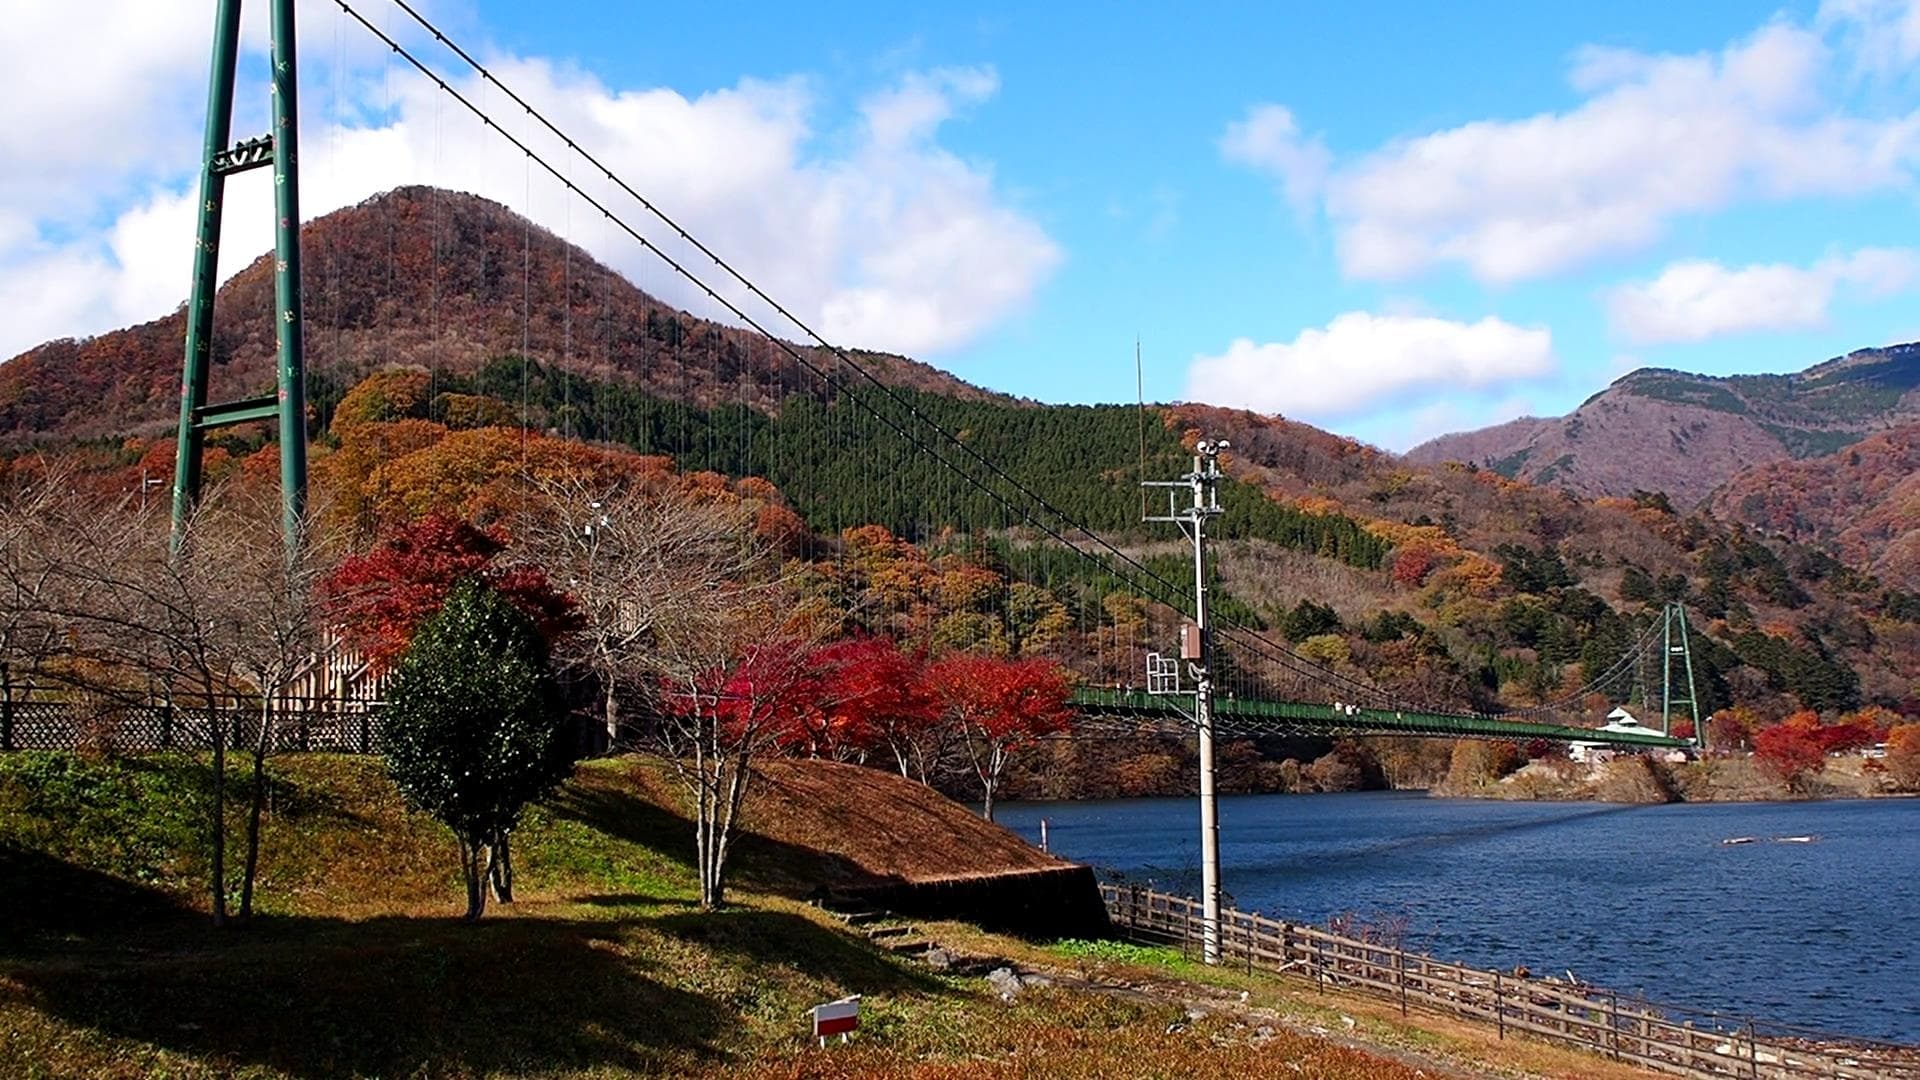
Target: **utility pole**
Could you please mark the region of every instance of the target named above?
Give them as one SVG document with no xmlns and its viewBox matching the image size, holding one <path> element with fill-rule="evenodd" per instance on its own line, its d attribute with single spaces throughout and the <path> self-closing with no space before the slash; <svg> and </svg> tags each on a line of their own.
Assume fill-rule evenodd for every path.
<svg viewBox="0 0 1920 1080">
<path fill-rule="evenodd" d="M 1202 957 L 1208 965 L 1220 962 L 1221 898 L 1218 807 L 1215 766 L 1212 651 L 1207 614 L 1206 522 L 1223 512 L 1218 502 L 1217 483 L 1222 476 L 1218 466 L 1218 452 L 1231 447 L 1227 439 L 1198 441 L 1191 472 L 1177 481 L 1143 481 L 1144 487 L 1191 490 L 1192 506 L 1179 508 L 1173 491 L 1169 491 L 1168 514 L 1144 517 L 1145 521 L 1177 523 L 1193 544 L 1195 584 L 1193 624 L 1182 628 L 1181 656 L 1194 680 L 1194 721 L 1198 737 L 1202 880 Z"/>
<path fill-rule="evenodd" d="M 172 505 L 174 551 L 179 552 L 188 518 L 199 500 L 206 435 L 210 430 L 241 423 L 278 420 L 284 533 L 290 556 L 296 554 L 303 529 L 307 478 L 306 413 L 299 235 L 297 83 L 294 0 L 270 0 L 272 129 L 268 134 L 229 146 L 242 0 L 217 0 L 198 210 L 199 214 L 187 324 Z M 277 350 L 277 385 L 275 394 L 214 405 L 207 402 L 212 359 L 214 303 L 226 176 L 269 165 L 273 171 L 275 223 L 275 304 L 273 312 Z"/>
</svg>

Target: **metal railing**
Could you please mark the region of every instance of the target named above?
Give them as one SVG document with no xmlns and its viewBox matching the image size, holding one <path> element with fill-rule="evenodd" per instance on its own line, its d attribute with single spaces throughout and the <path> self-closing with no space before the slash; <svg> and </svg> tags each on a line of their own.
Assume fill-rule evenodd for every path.
<svg viewBox="0 0 1920 1080">
<path fill-rule="evenodd" d="M 1836 1036 L 1799 1027 L 1652 1003 L 1602 988 L 1448 964 L 1390 945 L 1239 911 L 1222 913 L 1220 931 L 1222 962 L 1304 978 L 1324 989 L 1362 993 L 1397 1003 L 1403 1015 L 1415 1007 L 1490 1024 L 1502 1040 L 1511 1034 L 1579 1048 L 1646 1068 L 1687 1077 L 1786 1080 L 1815 1077 L 1860 1080 L 1920 1079 L 1920 1047 Z M 1132 939 L 1197 947 L 1202 938 L 1202 906 L 1198 900 L 1159 893 L 1141 887 L 1101 884 L 1101 892 L 1114 928 Z"/>
</svg>

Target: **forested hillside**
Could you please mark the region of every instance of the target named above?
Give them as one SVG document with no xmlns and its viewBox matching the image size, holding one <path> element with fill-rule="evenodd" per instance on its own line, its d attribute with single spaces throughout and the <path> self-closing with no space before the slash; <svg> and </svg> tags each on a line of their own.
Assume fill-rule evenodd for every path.
<svg viewBox="0 0 1920 1080">
<path fill-rule="evenodd" d="M 306 352 L 312 398 L 325 403 L 373 370 L 392 364 L 418 364 L 440 371 L 467 371 L 508 353 L 529 355 L 560 367 L 628 380 L 662 397 L 703 403 L 743 402 L 765 409 L 792 393 L 820 393 L 817 381 L 761 338 L 663 305 L 581 250 L 506 208 L 476 195 L 407 186 L 314 220 L 302 228 Z M 88 339 L 51 341 L 0 365 L 0 437 L 52 432 L 79 435 L 158 431 L 176 420 L 185 318 L 179 311 L 149 323 Z M 264 254 L 220 288 L 215 301 L 213 400 L 237 399 L 270 391 L 273 385 L 272 265 Z M 884 381 L 973 399 L 989 395 L 937 369 L 893 355 L 860 352 L 860 361 Z M 821 364 L 831 360 L 803 348 L 800 353 Z"/>
<path fill-rule="evenodd" d="M 1908 423 L 1864 439 L 1843 451 L 1815 459 L 1768 464 L 1742 473 L 1714 494 L 1709 504 L 1714 513 L 1726 519 L 1743 521 L 1793 540 L 1831 548 L 1846 564 L 1865 568 L 1909 590 L 1920 589 L 1920 423 Z"/>
<path fill-rule="evenodd" d="M 1419 464 L 1283 418 L 1206 407 L 1048 406 L 998 397 L 906 359 L 855 354 L 882 386 L 841 367 L 839 385 L 825 385 L 767 341 L 670 309 L 501 207 L 464 195 L 407 188 L 309 225 L 312 442 L 318 501 L 363 546 L 431 512 L 507 523 L 530 488 L 555 477 L 661 476 L 662 491 L 746 505 L 815 593 L 858 627 L 936 646 L 1017 654 L 1042 645 L 1100 683 L 1138 682 L 1145 650 L 1170 647 L 1176 612 L 1141 600 L 1138 568 L 1093 565 L 1061 545 L 1085 525 L 1177 590 L 1189 587 L 1181 539 L 1170 526 L 1143 524 L 1140 480 L 1180 477 L 1199 436 L 1230 437 L 1214 567 L 1216 612 L 1266 633 L 1339 676 L 1433 708 L 1505 710 L 1561 699 L 1613 662 L 1669 600 L 1689 607 L 1705 708 L 1731 715 L 1729 737 L 1807 707 L 1834 718 L 1868 705 L 1920 713 L 1920 602 L 1895 555 L 1912 543 L 1896 485 L 1858 481 L 1888 512 L 1849 535 L 1832 514 L 1789 526 L 1767 492 L 1707 511 L 1652 488 L 1592 499 L 1470 463 Z M 0 426 L 13 433 L 6 470 L 21 483 L 55 469 L 115 500 L 171 473 L 178 317 L 84 342 L 54 342 L 0 367 Z M 1854 407 L 1904 408 L 1911 348 L 1858 357 L 1779 382 L 1700 390 L 1735 395 L 1748 413 L 1800 431 Z M 236 396 L 267 371 L 265 323 L 242 315 L 265 300 L 265 264 L 256 264 L 224 288 L 217 384 Z M 269 429 L 260 424 L 221 432 L 207 462 L 216 481 L 270 484 L 277 473 Z M 1667 372 L 1630 379 L 1636 401 L 1718 409 Z M 1891 433 L 1859 444 L 1860 470 L 1892 477 L 1906 445 Z M 1323 754 L 1323 746 L 1263 746 L 1255 757 Z M 1149 773 L 1119 762 L 1099 768 L 1136 786 Z M 1266 692 L 1326 694 L 1305 683 L 1274 683 Z M 1595 720 L 1617 700 L 1584 702 Z M 1321 772 L 1369 775 L 1335 761 Z M 1246 783 L 1278 782 L 1254 767 Z"/>
</svg>

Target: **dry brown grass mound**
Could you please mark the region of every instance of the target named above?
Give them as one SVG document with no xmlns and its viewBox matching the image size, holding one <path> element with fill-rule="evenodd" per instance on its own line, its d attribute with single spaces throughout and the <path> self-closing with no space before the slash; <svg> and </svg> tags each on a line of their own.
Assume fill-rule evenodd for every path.
<svg viewBox="0 0 1920 1080">
<path fill-rule="evenodd" d="M 891 772 L 830 761 L 781 759 L 760 765 L 745 810 L 740 855 L 742 874 L 757 884 L 786 891 L 949 880 L 1015 872 L 1061 868 L 1070 865 L 1034 847 L 1015 834 L 925 786 Z M 669 771 L 657 760 L 637 757 L 582 773 L 588 784 L 619 784 L 668 812 L 685 817 L 686 798 Z"/>
</svg>

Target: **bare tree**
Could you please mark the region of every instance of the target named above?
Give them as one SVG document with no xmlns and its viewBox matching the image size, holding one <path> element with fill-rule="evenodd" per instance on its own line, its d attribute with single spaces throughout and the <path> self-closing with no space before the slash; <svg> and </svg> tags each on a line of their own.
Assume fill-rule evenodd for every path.
<svg viewBox="0 0 1920 1080">
<path fill-rule="evenodd" d="M 294 683 L 325 659 L 319 583 L 331 568 L 338 548 L 310 526 L 290 541 L 283 532 L 276 501 L 243 496 L 196 516 L 187 532 L 184 556 L 202 565 L 188 574 L 206 593 L 210 635 L 218 653 L 243 686 L 257 696 L 258 718 L 248 744 L 251 772 L 239 916 L 251 918 L 259 855 L 261 824 L 267 794 L 266 759 L 281 747 L 284 713 L 293 710 L 300 725 L 306 723 L 306 703 L 289 700 Z M 309 514 L 309 523 L 328 520 L 325 514 Z"/>
<path fill-rule="evenodd" d="M 536 560 L 574 598 L 585 626 L 561 646 L 563 667 L 589 675 L 597 687 L 608 743 L 634 743 L 659 753 L 692 799 L 702 905 L 715 908 L 724 902 L 726 865 L 756 758 L 791 734 L 795 709 L 819 706 L 825 690 L 814 664 L 815 651 L 830 628 L 800 608 L 775 551 L 754 533 L 752 513 L 726 496 L 697 496 L 657 479 L 637 478 L 613 487 L 568 480 L 548 482 L 518 530 L 523 554 Z"/>
<path fill-rule="evenodd" d="M 571 478 L 546 481 L 518 529 L 517 551 L 536 562 L 575 601 L 583 628 L 562 642 L 556 660 L 563 673 L 585 674 L 597 686 L 601 719 L 609 747 L 622 742 L 620 707 L 643 703 L 661 627 L 686 628 L 690 614 L 711 612 L 717 593 L 745 581 L 766 578 L 776 564 L 771 552 L 752 537 L 752 515 L 736 503 L 692 499 L 657 480 L 636 479 L 611 487 Z"/>
<path fill-rule="evenodd" d="M 64 624 L 53 612 L 61 579 L 59 569 L 68 561 L 61 519 L 68 501 L 69 478 L 59 473 L 39 478 L 31 484 L 0 491 L 0 689 L 9 708 L 23 679 L 28 687 L 54 676 L 49 665 L 68 651 Z"/>
<path fill-rule="evenodd" d="M 210 887 L 214 924 L 228 922 L 227 839 L 227 756 L 237 729 L 235 704 L 242 699 L 258 702 L 257 721 L 246 734 L 252 769 L 245 853 L 239 885 L 240 917 L 251 917 L 266 789 L 266 759 L 277 747 L 276 705 L 294 679 L 317 658 L 320 628 L 314 585 L 324 566 L 324 549 L 301 536 L 290 546 L 280 532 L 278 508 L 246 492 L 210 496 L 184 528 L 178 554 L 169 549 L 165 515 L 121 505 L 104 507 L 76 501 L 46 515 L 39 541 L 44 557 L 55 563 L 44 598 L 48 617 L 62 626 L 70 649 L 90 663 L 92 690 L 131 696 L 127 674 L 140 674 L 172 706 L 184 702 L 204 717 L 211 760 Z"/>
</svg>

